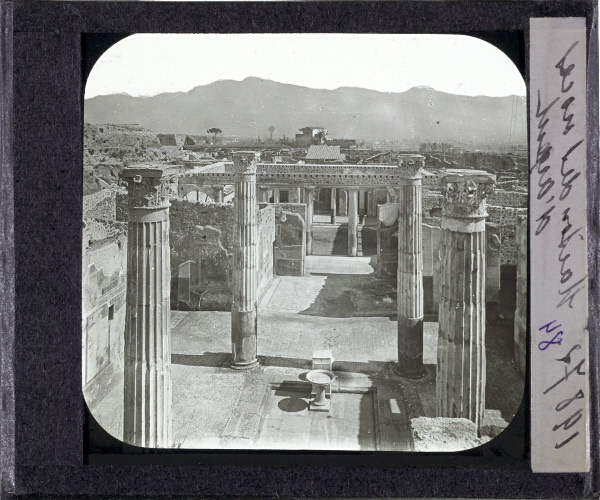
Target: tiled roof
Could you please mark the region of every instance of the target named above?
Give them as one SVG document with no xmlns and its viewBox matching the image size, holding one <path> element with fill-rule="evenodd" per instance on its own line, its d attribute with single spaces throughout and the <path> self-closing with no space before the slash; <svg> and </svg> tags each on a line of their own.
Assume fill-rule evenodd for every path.
<svg viewBox="0 0 600 500">
<path fill-rule="evenodd" d="M 340 152 L 340 146 L 311 145 L 309 149 L 305 158 L 307 160 L 342 160 L 343 158 Z"/>
</svg>

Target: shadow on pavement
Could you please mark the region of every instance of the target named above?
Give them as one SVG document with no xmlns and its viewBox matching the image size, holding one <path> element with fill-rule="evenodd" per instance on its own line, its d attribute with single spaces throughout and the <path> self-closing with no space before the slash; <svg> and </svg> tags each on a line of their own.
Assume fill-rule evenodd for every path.
<svg viewBox="0 0 600 500">
<path fill-rule="evenodd" d="M 313 303 L 306 309 L 298 314 L 304 315 L 340 318 L 361 317 L 391 317 L 396 315 L 396 281 L 378 279 L 372 275 L 340 274 L 328 274 L 314 273 L 313 276 L 327 276 L 324 285 Z"/>
</svg>

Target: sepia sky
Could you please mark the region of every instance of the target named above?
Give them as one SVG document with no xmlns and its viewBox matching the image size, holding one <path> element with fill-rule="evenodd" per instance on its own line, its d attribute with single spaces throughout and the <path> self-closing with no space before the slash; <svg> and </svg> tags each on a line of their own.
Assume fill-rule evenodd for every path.
<svg viewBox="0 0 600 500">
<path fill-rule="evenodd" d="M 416 86 L 429 86 L 439 91 L 464 95 L 506 96 L 526 94 L 525 83 L 514 64 L 499 50 L 486 42 L 467 36 L 448 35 L 264 34 L 188 35 L 146 34 L 127 37 L 106 51 L 92 69 L 86 87 L 85 98 L 108 94 L 125 93 L 134 96 L 149 96 L 164 92 L 186 92 L 197 86 L 224 79 L 241 80 L 250 76 L 309 87 L 332 90 L 341 87 L 358 87 L 387 92 L 402 92 Z"/>
</svg>

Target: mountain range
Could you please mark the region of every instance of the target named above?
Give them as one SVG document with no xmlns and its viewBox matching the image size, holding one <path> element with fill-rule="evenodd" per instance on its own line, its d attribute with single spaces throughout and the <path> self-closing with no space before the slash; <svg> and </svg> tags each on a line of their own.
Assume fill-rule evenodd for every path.
<svg viewBox="0 0 600 500">
<path fill-rule="evenodd" d="M 459 143 L 525 143 L 527 137 L 526 98 L 521 96 L 492 97 L 456 95 L 437 91 L 429 87 L 416 87 L 400 93 L 383 92 L 353 87 L 342 87 L 334 90 L 316 89 L 251 77 L 241 81 L 223 80 L 196 87 L 188 92 L 164 93 L 149 97 L 135 97 L 124 94 L 96 96 L 84 101 L 85 123 L 136 123 L 157 133 L 200 134 L 213 127 L 221 129 L 223 134 L 264 139 L 270 137 L 269 126 L 275 126 L 273 138 L 292 137 L 302 128 L 309 126 L 327 128 L 329 138 L 431 142 L 440 141 Z"/>
</svg>

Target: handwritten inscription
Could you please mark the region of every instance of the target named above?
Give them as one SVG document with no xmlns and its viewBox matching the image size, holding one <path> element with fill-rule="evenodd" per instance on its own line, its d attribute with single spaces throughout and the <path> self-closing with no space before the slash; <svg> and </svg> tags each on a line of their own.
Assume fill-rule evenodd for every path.
<svg viewBox="0 0 600 500">
<path fill-rule="evenodd" d="M 532 49 L 532 60 L 542 64 L 532 71 L 530 106 L 531 157 L 530 170 L 531 208 L 532 330 L 534 339 L 532 354 L 532 417 L 532 467 L 539 472 L 584 471 L 589 465 L 587 451 L 588 414 L 587 339 L 585 328 L 587 323 L 587 236 L 585 202 L 586 187 L 585 140 L 586 111 L 585 104 L 585 22 L 580 28 L 552 33 L 559 23 L 554 19 L 537 20 L 540 31 Z"/>
<path fill-rule="evenodd" d="M 561 78 L 560 94 L 547 104 L 542 103 L 541 92 L 537 91 L 537 104 L 535 117 L 538 121 L 537 150 L 535 161 L 530 169 L 530 174 L 538 174 L 536 198 L 548 204 L 554 202 L 555 198 L 553 191 L 556 183 L 553 177 L 554 147 L 552 142 L 546 140 L 546 128 L 551 120 L 549 113 L 556 104 L 561 101 L 563 129 L 562 133 L 565 137 L 575 126 L 575 113 L 567 114 L 576 97 L 568 93 L 573 89 L 574 82 L 571 75 L 575 67 L 574 63 L 568 64 L 568 58 L 573 49 L 577 46 L 579 42 L 574 42 L 555 66 Z M 568 263 L 571 256 L 567 247 L 574 237 L 584 240 L 582 233 L 585 229 L 581 226 L 574 228 L 569 215 L 572 207 L 566 206 L 561 212 L 563 225 L 561 232 L 560 240 L 557 245 L 559 250 L 557 258 L 560 266 L 560 286 L 558 293 L 560 297 L 556 307 L 568 306 L 573 309 L 573 301 L 578 293 L 584 289 L 587 275 L 575 277 Z M 561 163 L 559 172 L 561 189 L 557 199 L 565 202 L 569 197 L 574 183 L 580 178 L 583 165 L 570 166 L 569 161 L 571 154 L 579 148 L 584 139 L 580 139 L 572 144 L 560 159 Z M 547 208 L 536 220 L 538 224 L 534 235 L 539 236 L 544 231 L 550 222 L 556 208 L 556 202 Z"/>
<path fill-rule="evenodd" d="M 575 351 L 581 350 L 581 344 L 575 344 L 568 352 L 565 356 L 555 359 L 559 362 L 564 363 L 564 375 L 543 392 L 544 396 L 564 382 L 568 380 L 571 375 L 583 376 L 587 375 L 583 370 L 586 359 L 582 357 L 577 364 L 573 364 L 571 368 L 572 358 L 571 354 Z M 580 402 L 572 406 L 570 411 L 576 410 L 562 421 L 552 427 L 552 432 L 561 431 L 568 431 L 573 427 L 581 420 L 585 406 Z M 586 399 L 582 389 L 578 389 L 573 396 L 559 402 L 555 407 L 555 412 L 561 412 L 559 419 L 563 417 L 563 411 L 576 401 Z M 576 430 L 566 437 L 560 433 L 554 448 L 559 449 L 574 439 L 580 434 L 580 430 Z"/>
</svg>

